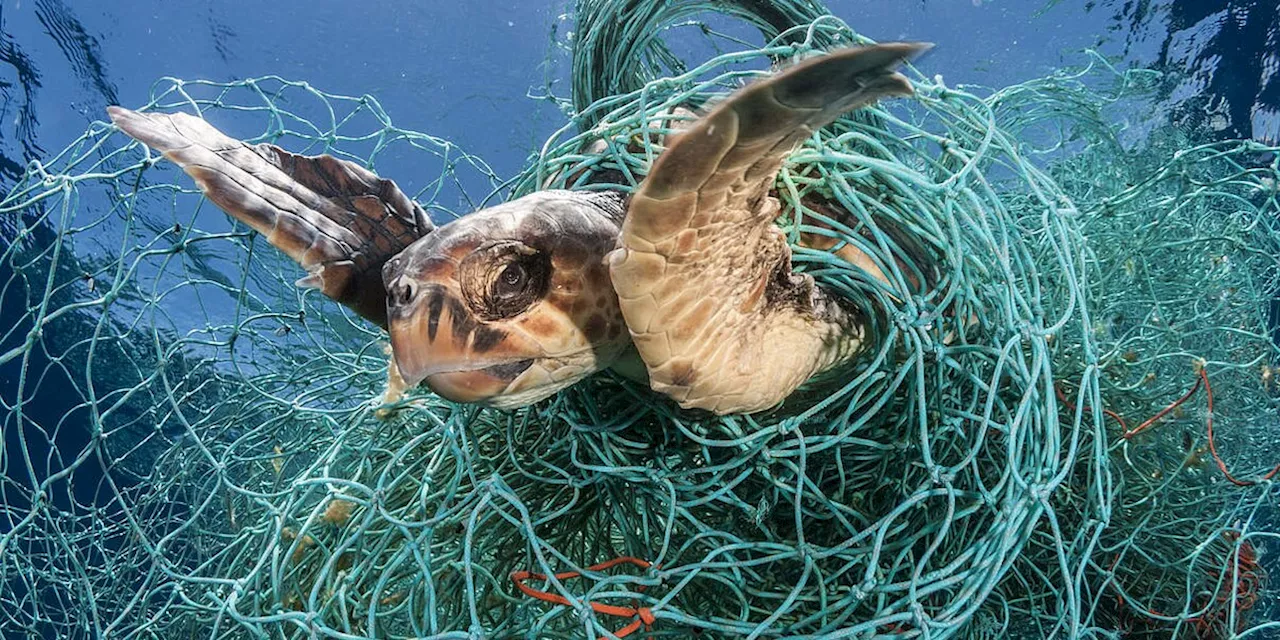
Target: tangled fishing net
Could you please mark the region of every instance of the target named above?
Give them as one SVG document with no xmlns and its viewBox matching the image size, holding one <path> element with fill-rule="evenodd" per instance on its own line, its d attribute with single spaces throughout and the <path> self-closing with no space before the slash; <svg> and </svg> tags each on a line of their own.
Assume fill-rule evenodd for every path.
<svg viewBox="0 0 1280 640">
<path fill-rule="evenodd" d="M 1085 67 L 980 96 L 911 71 L 918 95 L 839 120 L 795 152 L 777 181 L 784 230 L 858 245 L 896 282 L 928 282 L 922 294 L 902 295 L 827 251 L 795 248 L 797 266 L 871 313 L 879 340 L 873 354 L 845 377 L 815 383 L 776 412 L 720 418 L 682 410 L 651 391 L 606 373 L 514 414 L 447 403 L 422 390 L 393 405 L 379 405 L 386 378 L 385 336 L 328 301 L 293 287 L 300 269 L 205 202 L 184 175 L 101 122 L 59 155 L 34 163 L 1 203 L 0 303 L 14 325 L 0 328 L 4 446 L 0 454 L 0 629 L 6 637 L 217 638 L 588 638 L 648 634 L 655 637 L 1223 637 L 1274 632 L 1264 565 L 1276 459 L 1277 350 L 1268 313 L 1280 285 L 1280 200 L 1276 149 L 1245 142 L 1203 143 L 1142 114 L 1158 78 L 1151 71 L 1117 71 L 1095 55 Z M 445 140 L 396 126 L 373 98 L 339 96 L 275 77 L 227 83 L 160 81 L 148 109 L 197 111 L 234 136 L 353 159 L 395 178 L 441 222 L 501 199 L 548 187 L 631 188 L 660 150 L 645 132 L 677 105 L 696 106 L 764 73 L 773 63 L 860 41 L 846 25 L 806 2 L 742 2 L 718 9 L 756 24 L 769 42 L 752 46 L 726 33 L 700 3 L 625 3 L 581 2 L 576 33 L 555 41 L 573 56 L 574 96 L 559 99 L 570 117 L 517 177 L 507 180 Z M 714 55 L 688 66 L 654 35 L 684 23 Z"/>
</svg>

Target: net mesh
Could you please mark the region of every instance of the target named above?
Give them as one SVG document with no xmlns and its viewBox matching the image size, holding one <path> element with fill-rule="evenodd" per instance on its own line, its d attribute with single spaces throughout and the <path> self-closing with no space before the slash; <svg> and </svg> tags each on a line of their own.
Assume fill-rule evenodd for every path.
<svg viewBox="0 0 1280 640">
<path fill-rule="evenodd" d="M 718 418 L 681 410 L 648 390 L 606 372 L 529 409 L 507 413 L 448 403 L 423 391 L 385 406 L 386 337 L 325 299 L 292 286 L 301 270 L 203 200 L 186 177 L 104 123 L 96 124 L 58 156 L 34 163 L 1 203 L 0 302 L 7 320 L 0 338 L 4 438 L 0 492 L 0 630 L 29 637 L 289 637 L 589 638 L 626 635 L 740 637 L 1222 637 L 1271 629 L 1262 546 L 1277 535 L 1267 530 L 1278 394 L 1269 305 L 1278 293 L 1280 238 L 1277 149 L 1246 141 L 1208 143 L 1136 117 L 1157 81 L 1152 71 L 1119 71 L 1094 55 L 1083 68 L 982 95 L 910 71 L 918 97 L 872 108 L 816 133 L 789 159 L 776 184 L 786 233 L 826 235 L 864 250 L 898 287 L 889 287 L 830 252 L 794 247 L 797 267 L 868 311 L 878 346 L 855 371 L 810 385 L 776 412 Z M 554 41 L 573 61 L 575 95 L 561 98 L 570 121 L 509 181 L 445 140 L 396 126 L 373 98 L 336 95 L 274 77 L 227 83 L 161 80 L 147 109 L 196 111 L 233 135 L 306 153 L 332 153 L 394 176 L 440 223 L 491 202 L 546 187 L 632 188 L 661 149 L 652 135 L 674 107 L 703 104 L 784 61 L 861 38 L 809 2 L 738 2 L 729 13 L 759 26 L 767 42 L 748 47 L 700 3 L 628 3 L 581 1 L 576 31 Z M 658 38 L 685 24 L 714 54 L 689 66 Z M 588 46 L 590 26 L 638 21 L 649 26 Z M 805 203 L 833 203 L 847 218 Z"/>
</svg>

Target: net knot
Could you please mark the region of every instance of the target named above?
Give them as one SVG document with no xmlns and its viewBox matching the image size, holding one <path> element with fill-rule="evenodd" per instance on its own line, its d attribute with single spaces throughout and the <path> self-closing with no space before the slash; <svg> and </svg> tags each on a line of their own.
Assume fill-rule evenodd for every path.
<svg viewBox="0 0 1280 640">
<path fill-rule="evenodd" d="M 923 629 L 932 618 L 926 613 L 922 604 L 918 602 L 914 602 L 910 606 L 911 613 L 913 618 L 913 624 L 917 627 Z"/>
<path fill-rule="evenodd" d="M 932 356 L 934 362 L 942 362 L 944 359 L 947 351 L 947 347 L 943 342 L 934 340 L 931 344 L 931 348 L 926 352 Z"/>
</svg>

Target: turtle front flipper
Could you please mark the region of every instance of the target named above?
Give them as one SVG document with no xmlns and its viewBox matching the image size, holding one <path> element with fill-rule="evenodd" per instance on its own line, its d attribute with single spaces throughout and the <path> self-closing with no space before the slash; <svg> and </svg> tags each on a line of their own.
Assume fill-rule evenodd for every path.
<svg viewBox="0 0 1280 640">
<path fill-rule="evenodd" d="M 381 272 L 384 263 L 434 228 L 424 209 L 401 191 L 393 181 L 382 179 L 359 165 L 327 155 L 301 157 L 269 144 L 250 145 L 227 136 L 203 120 L 186 114 L 141 113 L 114 106 L 107 109 L 112 121 L 125 133 L 162 153 L 191 176 L 209 199 L 233 217 L 247 224 L 309 272 L 298 284 L 313 287 L 367 319 L 385 327 L 387 322 L 386 295 Z"/>
<path fill-rule="evenodd" d="M 682 407 L 707 409 L 722 414 L 761 411 L 777 404 L 808 378 L 860 353 L 866 335 L 860 319 L 817 288 L 811 276 L 792 273 L 790 251 L 775 221 L 780 205 L 768 194 L 785 156 L 802 140 L 846 112 L 887 96 L 912 94 L 910 82 L 893 68 L 929 46 L 924 44 L 892 43 L 839 51 L 801 64 L 738 91 L 670 143 L 634 194 L 619 239 L 619 248 L 610 257 L 611 277 L 633 340 L 648 370 L 652 387 L 673 397 Z"/>
</svg>

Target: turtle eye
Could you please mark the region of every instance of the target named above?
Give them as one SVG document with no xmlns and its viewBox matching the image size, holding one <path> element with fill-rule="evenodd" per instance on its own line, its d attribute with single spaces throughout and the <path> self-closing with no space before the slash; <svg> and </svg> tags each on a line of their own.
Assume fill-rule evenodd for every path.
<svg viewBox="0 0 1280 640">
<path fill-rule="evenodd" d="M 496 320 L 514 317 L 524 312 L 547 293 L 551 277 L 551 262 L 548 254 L 514 241 L 505 241 L 482 246 L 464 259 L 459 267 L 459 279 L 464 299 L 481 320 Z"/>
<path fill-rule="evenodd" d="M 513 262 L 503 269 L 494 283 L 494 296 L 500 298 L 507 298 L 518 296 L 528 283 L 528 273 L 525 267 L 518 262 Z"/>
</svg>

